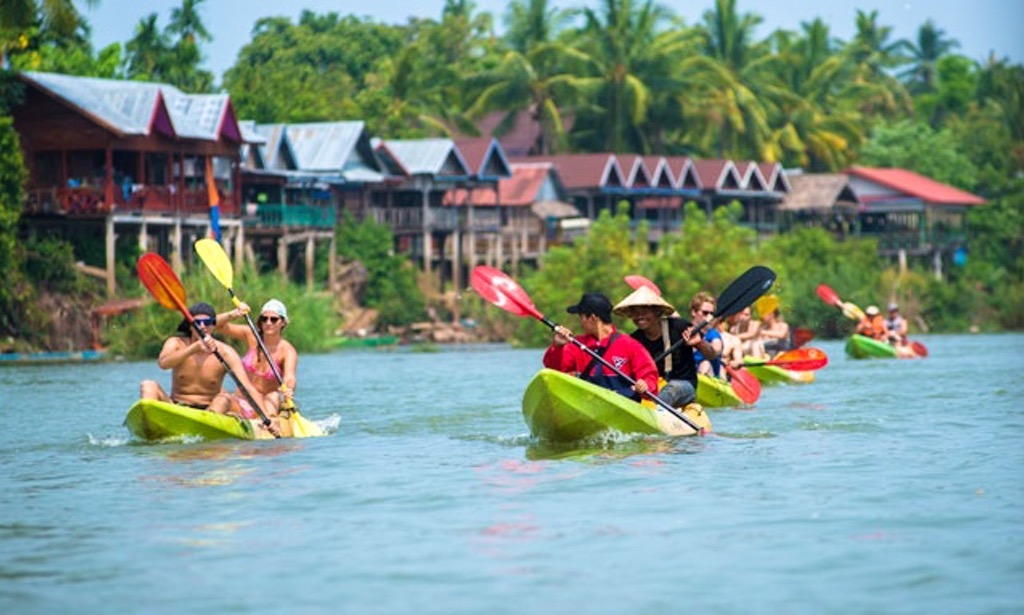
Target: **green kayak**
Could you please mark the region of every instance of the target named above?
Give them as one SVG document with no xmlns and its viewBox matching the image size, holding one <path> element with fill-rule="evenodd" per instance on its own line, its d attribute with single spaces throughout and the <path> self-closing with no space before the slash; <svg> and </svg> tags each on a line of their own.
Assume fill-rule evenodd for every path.
<svg viewBox="0 0 1024 615">
<path fill-rule="evenodd" d="M 746 405 L 733 390 L 729 382 L 701 374 L 699 374 L 696 401 L 700 405 L 710 408 L 721 408 Z"/>
<path fill-rule="evenodd" d="M 886 342 L 880 341 L 858 334 L 853 334 L 847 341 L 845 347 L 845 351 L 847 355 L 854 359 L 887 358 L 897 358 L 897 352 L 894 346 Z"/>
<path fill-rule="evenodd" d="M 759 360 L 748 356 L 743 358 L 747 364 L 746 369 L 758 379 L 761 383 L 765 385 L 785 383 L 793 383 L 804 384 L 814 382 L 815 376 L 814 371 L 796 371 L 790 370 L 774 365 L 756 365 Z"/>
<path fill-rule="evenodd" d="M 666 410 L 637 403 L 619 394 L 571 375 L 545 368 L 541 370 L 532 378 L 525 391 L 522 403 L 524 419 L 533 435 L 544 440 L 556 442 L 578 442 L 610 430 L 630 434 L 664 434 L 676 436 L 695 435 L 696 431 Z M 698 405 L 687 406 L 686 416 L 710 432 L 711 424 Z"/>
<path fill-rule="evenodd" d="M 201 438 L 206 441 L 231 438 L 247 440 L 274 439 L 256 420 L 249 420 L 161 401 L 140 399 L 130 409 L 123 423 L 132 435 L 147 441 L 178 440 L 186 437 Z M 294 412 L 291 419 L 294 437 L 308 437 L 325 435 L 320 427 Z"/>
</svg>

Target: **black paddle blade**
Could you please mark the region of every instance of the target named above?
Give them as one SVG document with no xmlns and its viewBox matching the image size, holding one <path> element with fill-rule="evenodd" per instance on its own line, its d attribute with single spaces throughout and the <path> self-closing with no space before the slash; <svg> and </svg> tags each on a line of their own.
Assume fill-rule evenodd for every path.
<svg viewBox="0 0 1024 615">
<path fill-rule="evenodd" d="M 744 273 L 725 289 L 717 300 L 717 309 L 714 315 L 717 318 L 727 317 L 737 313 L 744 309 L 769 290 L 776 280 L 776 274 L 766 266 L 754 266 Z"/>
</svg>

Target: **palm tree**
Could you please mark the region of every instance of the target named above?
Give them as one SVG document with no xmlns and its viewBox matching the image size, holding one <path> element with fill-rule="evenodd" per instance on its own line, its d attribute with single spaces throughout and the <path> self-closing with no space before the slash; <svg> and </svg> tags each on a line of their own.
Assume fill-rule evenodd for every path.
<svg viewBox="0 0 1024 615">
<path fill-rule="evenodd" d="M 579 49 L 587 58 L 587 76 L 577 82 L 585 98 L 572 134 L 582 148 L 594 150 L 649 153 L 651 149 L 650 114 L 655 98 L 653 92 L 654 84 L 661 86 L 661 96 L 671 96 L 667 89 L 680 85 L 680 81 L 673 78 L 677 71 L 674 64 L 687 55 L 688 42 L 682 31 L 664 28 L 671 15 L 664 7 L 649 0 L 634 4 L 631 0 L 604 0 L 601 13 L 589 8 L 583 9 L 584 25 L 578 34 Z"/>
<path fill-rule="evenodd" d="M 159 81 L 166 79 L 166 71 L 167 55 L 169 51 L 166 37 L 160 30 L 157 24 L 158 14 L 152 13 L 136 24 L 134 37 L 126 43 L 127 59 L 127 77 L 131 79 Z"/>
<path fill-rule="evenodd" d="M 86 24 L 76 9 L 74 0 L 3 0 L 0 4 L 0 67 L 7 67 L 7 53 L 9 49 L 24 47 L 21 42 L 29 29 L 36 25 L 58 38 L 64 37 L 69 38 L 74 37 L 78 29 Z M 85 0 L 85 5 L 90 8 L 98 4 L 98 0 Z"/>
<path fill-rule="evenodd" d="M 737 13 L 735 0 L 716 0 L 714 9 L 704 13 L 703 20 L 707 39 L 705 53 L 715 64 L 719 82 L 706 104 L 704 136 L 702 140 L 705 148 L 712 147 L 720 157 L 771 159 L 773 148 L 768 145 L 772 134 L 767 120 L 780 94 L 773 66 L 775 60 L 769 53 L 769 46 L 766 41 L 752 42 L 754 30 L 762 21 L 758 15 Z"/>
<path fill-rule="evenodd" d="M 793 166 L 800 166 L 810 171 L 836 171 L 852 163 L 856 146 L 863 142 L 865 134 L 855 102 L 846 100 L 839 95 L 850 76 L 850 69 L 835 52 L 828 26 L 818 18 L 812 22 L 801 24 L 802 36 L 794 38 L 787 32 L 776 32 L 772 37 L 776 50 L 778 72 L 782 75 L 786 92 L 780 98 L 778 110 L 771 119 L 773 134 L 770 147 L 774 148 L 771 157 Z"/>
<path fill-rule="evenodd" d="M 902 52 L 910 45 L 904 40 L 890 41 L 892 27 L 878 25 L 878 11 L 868 13 L 858 10 L 856 18 L 856 34 L 844 51 L 847 60 L 854 68 L 855 74 L 850 86 L 849 97 L 862 99 L 861 110 L 867 115 L 881 114 L 892 117 L 909 112 L 911 105 L 910 97 L 903 85 L 890 75 L 889 71 L 907 61 Z"/>
<path fill-rule="evenodd" d="M 167 32 L 172 35 L 178 34 L 180 40 L 192 45 L 197 45 L 199 41 L 209 42 L 213 39 L 202 22 L 198 8 L 206 0 L 182 0 L 182 6 L 172 10 Z"/>
<path fill-rule="evenodd" d="M 505 115 L 494 131 L 494 135 L 500 136 L 514 127 L 518 113 L 527 112 L 540 129 L 532 150 L 541 155 L 563 148 L 565 137 L 564 123 L 558 100 L 563 99 L 567 102 L 574 90 L 576 79 L 565 70 L 572 62 L 573 51 L 554 39 L 569 17 L 569 12 L 548 8 L 548 0 L 517 0 L 510 5 L 506 20 L 508 32 L 506 39 L 511 49 L 505 53 L 495 67 L 472 76 L 467 83 L 470 90 L 478 93 L 467 112 L 470 117 L 478 118 L 491 111 L 504 111 Z"/>
<path fill-rule="evenodd" d="M 955 40 L 946 38 L 944 31 L 936 27 L 934 23 L 929 19 L 918 30 L 917 44 L 908 44 L 907 48 L 912 58 L 913 65 L 901 74 L 911 93 L 916 94 L 934 92 L 936 88 L 937 68 L 937 61 L 942 57 L 958 47 L 959 43 Z"/>
</svg>

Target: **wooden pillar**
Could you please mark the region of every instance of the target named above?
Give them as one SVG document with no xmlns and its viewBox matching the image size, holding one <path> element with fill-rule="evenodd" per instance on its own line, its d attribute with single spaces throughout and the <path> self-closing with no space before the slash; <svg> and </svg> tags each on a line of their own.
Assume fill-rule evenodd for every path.
<svg viewBox="0 0 1024 615">
<path fill-rule="evenodd" d="M 114 231 L 114 221 L 113 216 L 108 214 L 106 217 L 105 240 L 106 289 L 108 297 L 113 297 L 116 292 L 116 270 L 115 253 L 116 235 Z"/>
<path fill-rule="evenodd" d="M 243 225 L 240 219 L 234 237 L 235 244 L 233 253 L 234 261 L 234 266 L 236 270 L 240 270 L 243 265 L 245 241 L 244 240 L 244 223 Z"/>
<path fill-rule="evenodd" d="M 311 292 L 313 290 L 314 280 L 314 272 L 315 240 L 313 232 L 308 232 L 306 240 L 305 252 L 306 286 L 307 292 Z"/>
<path fill-rule="evenodd" d="M 423 251 L 423 269 L 426 274 L 431 272 L 432 243 L 431 230 L 431 226 L 428 222 L 430 213 L 429 210 L 429 191 L 425 185 L 421 189 L 421 194 L 422 198 L 421 205 L 422 218 L 421 222 L 423 243 L 422 247 Z"/>
<path fill-rule="evenodd" d="M 283 281 L 287 282 L 287 258 L 288 254 L 287 233 L 283 233 L 281 237 L 278 238 L 277 250 L 278 262 L 278 269 Z"/>
<path fill-rule="evenodd" d="M 140 252 L 146 252 L 148 249 L 148 243 L 147 239 L 148 227 L 147 222 L 143 216 L 139 229 L 138 240 L 138 244 Z"/>
<path fill-rule="evenodd" d="M 172 265 L 174 270 L 180 275 L 183 269 L 182 246 L 182 221 L 180 217 L 176 217 L 173 228 L 172 239 Z"/>
<path fill-rule="evenodd" d="M 333 230 L 329 241 L 328 268 L 328 289 L 330 292 L 334 292 L 337 275 L 337 236 L 336 231 Z"/>
</svg>

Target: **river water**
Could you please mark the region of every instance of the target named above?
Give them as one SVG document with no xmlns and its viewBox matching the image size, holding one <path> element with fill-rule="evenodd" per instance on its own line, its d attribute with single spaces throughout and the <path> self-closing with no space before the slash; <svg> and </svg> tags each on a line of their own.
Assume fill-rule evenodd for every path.
<svg viewBox="0 0 1024 615">
<path fill-rule="evenodd" d="M 521 417 L 520 395 L 540 362 L 541 351 L 475 346 L 420 352 L 405 349 L 302 356 L 298 399 L 307 415 L 333 432 L 328 438 L 286 441 L 144 444 L 131 441 L 121 423 L 143 377 L 169 378 L 151 362 L 0 368 L 0 406 L 6 427 L 0 439 L 0 613 L 393 613 L 440 614 L 853 613 L 1020 613 L 1024 602 L 1024 335 L 925 336 L 931 357 L 918 361 L 846 360 L 839 342 L 813 342 L 831 357 L 814 384 L 766 388 L 754 409 L 712 411 L 716 434 L 700 438 L 623 440 L 584 450 L 554 450 L 531 441 Z"/>
</svg>

